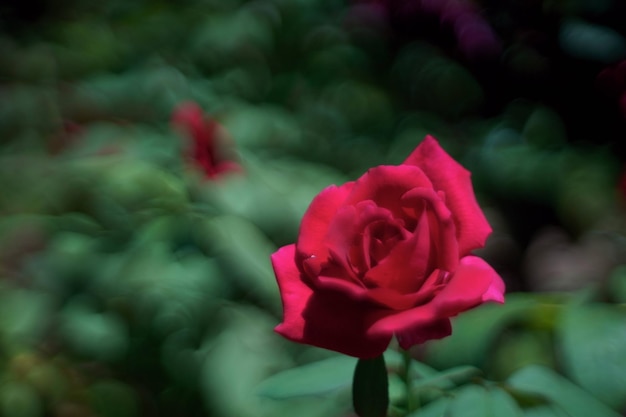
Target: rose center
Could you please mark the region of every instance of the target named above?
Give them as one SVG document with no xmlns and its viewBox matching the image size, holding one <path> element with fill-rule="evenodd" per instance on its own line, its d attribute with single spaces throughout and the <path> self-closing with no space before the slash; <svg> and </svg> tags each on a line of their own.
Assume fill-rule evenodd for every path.
<svg viewBox="0 0 626 417">
<path fill-rule="evenodd" d="M 404 239 L 404 230 L 400 224 L 396 224 L 383 220 L 379 220 L 368 224 L 364 229 L 362 236 L 360 251 L 363 257 L 365 269 L 368 270 L 376 266 L 381 260 L 385 258 L 397 243 Z"/>
</svg>

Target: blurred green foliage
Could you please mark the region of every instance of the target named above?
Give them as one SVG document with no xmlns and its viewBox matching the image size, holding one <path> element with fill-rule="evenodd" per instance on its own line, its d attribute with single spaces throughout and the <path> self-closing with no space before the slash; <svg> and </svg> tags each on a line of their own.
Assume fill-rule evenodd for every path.
<svg viewBox="0 0 626 417">
<path fill-rule="evenodd" d="M 625 11 L 618 1 L 475 1 L 502 43 L 502 55 L 476 61 L 452 40 L 444 19 L 355 2 L 335 0 L 229 0 L 57 2 L 43 0 L 31 2 L 6 1 L 0 8 L 0 199 L 0 416 L 349 416 L 350 384 L 355 360 L 284 341 L 271 331 L 281 316 L 280 300 L 268 257 L 277 247 L 294 241 L 300 219 L 311 199 L 324 187 L 353 179 L 374 165 L 400 163 L 428 132 L 436 136 L 450 153 L 472 171 L 475 187 L 495 232 L 481 254 L 503 275 L 511 292 L 505 306 L 486 306 L 457 319 L 452 337 L 413 350 L 414 360 L 405 363 L 393 346 L 386 354 L 391 402 L 389 416 L 402 415 L 418 402 L 424 407 L 410 416 L 616 416 L 626 411 L 626 266 L 626 197 L 617 185 L 624 168 L 626 127 L 614 103 L 593 92 L 595 75 L 605 66 L 626 58 L 623 24 Z M 244 173 L 209 181 L 183 160 L 183 141 L 168 124 L 174 106 L 187 99 L 199 103 L 233 138 Z"/>
</svg>

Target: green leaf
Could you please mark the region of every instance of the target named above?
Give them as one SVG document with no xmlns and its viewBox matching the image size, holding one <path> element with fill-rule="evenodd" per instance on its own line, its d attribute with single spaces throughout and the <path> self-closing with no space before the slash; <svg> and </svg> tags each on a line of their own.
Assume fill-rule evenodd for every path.
<svg viewBox="0 0 626 417">
<path fill-rule="evenodd" d="M 564 125 L 556 112 L 547 107 L 538 106 L 529 117 L 524 126 L 522 134 L 525 139 L 530 143 L 541 149 L 551 149 L 560 146 L 566 142 L 566 137 Z"/>
<path fill-rule="evenodd" d="M 490 367 L 489 372 L 490 377 L 499 380 L 505 379 L 516 371 L 530 365 L 541 365 L 553 368 L 555 367 L 553 340 L 553 332 L 539 331 L 535 329 L 515 329 L 515 331 L 506 332 L 498 340 L 497 348 L 490 357 L 489 363 Z"/>
<path fill-rule="evenodd" d="M 122 358 L 127 353 L 129 341 L 129 333 L 125 322 L 117 315 L 106 311 L 101 313 L 96 312 L 94 304 L 90 299 L 77 296 L 64 307 L 60 319 L 60 334 L 64 341 L 73 351 L 88 358 L 108 362 L 113 362 Z"/>
<path fill-rule="evenodd" d="M 460 366 L 423 378 L 417 379 L 413 384 L 413 389 L 419 389 L 424 387 L 449 388 L 468 382 L 474 377 L 479 375 L 483 372 L 479 369 L 471 366 Z"/>
<path fill-rule="evenodd" d="M 626 352 L 626 313 L 613 306 L 596 304 L 594 305 L 572 306 L 564 311 L 561 322 L 558 328 L 559 344 L 566 373 L 579 385 L 607 404 L 616 409 L 622 409 L 626 404 Z"/>
<path fill-rule="evenodd" d="M 555 405 L 541 405 L 527 409 L 524 413 L 524 417 L 571 417 L 559 407 Z"/>
<path fill-rule="evenodd" d="M 54 299 L 46 293 L 22 289 L 16 289 L 10 291 L 0 292 L 0 338 L 6 349 L 13 348 L 18 349 L 28 346 L 33 346 L 37 344 L 44 333 L 51 319 L 51 314 L 53 313 Z"/>
<path fill-rule="evenodd" d="M 276 312 L 281 311 L 280 300 L 278 289 L 270 261 L 270 256 L 275 249 L 274 244 L 253 224 L 238 217 L 226 215 L 213 218 L 205 223 L 204 228 L 207 238 L 212 239 L 217 258 L 225 264 L 225 269 L 245 292 Z"/>
<path fill-rule="evenodd" d="M 349 409 L 349 398 L 339 402 L 337 396 L 342 394 L 347 398 L 347 390 L 326 396 L 312 396 L 292 398 L 279 401 L 259 394 L 259 387 L 279 369 L 285 369 L 294 365 L 285 348 L 289 344 L 271 330 L 275 324 L 275 318 L 256 308 L 227 307 L 215 316 L 215 321 L 225 324 L 224 331 L 216 338 L 208 335 L 203 346 L 196 352 L 204 358 L 201 366 L 200 379 L 202 397 L 210 411 L 208 415 L 247 417 L 269 417 L 282 416 L 319 417 L 345 415 Z M 331 368 L 326 369 L 331 372 Z"/>
<path fill-rule="evenodd" d="M 276 374 L 262 382 L 258 387 L 258 391 L 260 395 L 275 399 L 284 399 L 305 396 L 315 396 L 327 393 L 350 385 L 356 362 L 356 359 L 348 356 L 336 356 L 330 358 L 308 364 Z"/>
<path fill-rule="evenodd" d="M 20 382 L 7 381 L 0 386 L 0 414 L 4 417 L 38 417 L 44 415 L 42 401 L 36 392 L 30 385 Z"/>
<path fill-rule="evenodd" d="M 606 64 L 617 61 L 622 58 L 626 52 L 626 41 L 620 33 L 607 26 L 591 24 L 581 20 L 569 18 L 562 21 L 560 25 L 559 42 L 563 51 L 576 58 L 601 62 Z"/>
<path fill-rule="evenodd" d="M 493 387 L 488 390 L 488 398 L 492 417 L 521 417 L 523 413 L 522 410 L 515 400 L 504 390 L 498 387 Z"/>
<path fill-rule="evenodd" d="M 488 351 L 495 339 L 502 330 L 513 321 L 527 318 L 531 312 L 540 305 L 537 299 L 523 295 L 509 295 L 504 305 L 486 305 L 471 311 L 455 319 L 453 326 L 454 330 L 451 336 L 442 340 L 427 343 L 427 353 L 424 363 L 439 369 L 447 369 L 455 366 L 470 365 L 481 367 L 488 358 Z"/>
<path fill-rule="evenodd" d="M 482 387 L 477 385 L 470 385 L 460 389 L 460 390 L 455 393 L 455 396 L 450 406 L 449 413 L 450 417 L 484 417 L 489 416 L 488 407 L 489 409 L 487 394 L 486 390 Z"/>
<path fill-rule="evenodd" d="M 430 403 L 416 411 L 406 416 L 407 417 L 436 417 L 449 416 L 448 411 L 453 398 L 450 397 L 443 397 L 439 399 Z"/>
<path fill-rule="evenodd" d="M 89 396 L 92 407 L 96 411 L 98 416 L 107 417 L 133 417 L 138 415 L 139 405 L 134 391 L 128 386 L 115 380 L 104 380 L 94 383 L 89 389 Z"/>
<path fill-rule="evenodd" d="M 522 410 L 515 400 L 504 390 L 498 387 L 493 387 L 485 388 L 479 385 L 469 385 L 450 392 L 445 396 L 429 403 L 417 411 L 408 415 L 407 417 L 470 417 L 474 416 L 481 417 L 521 417 L 523 414 Z"/>
<path fill-rule="evenodd" d="M 457 386 L 467 383 L 473 378 L 481 374 L 483 372 L 477 368 L 469 366 L 460 366 L 441 372 L 436 372 L 431 374 L 420 372 L 417 378 L 413 377 L 411 387 L 411 391 L 413 395 L 419 398 L 418 403 L 429 403 L 438 399 Z M 415 369 L 413 362 L 411 365 Z"/>
<path fill-rule="evenodd" d="M 510 386 L 516 389 L 543 396 L 554 404 L 559 406 L 571 417 L 620 417 L 617 413 L 609 408 L 584 390 L 558 374 L 554 370 L 540 366 L 534 365 L 525 368 L 517 372 L 509 378 L 508 382 Z"/>
<path fill-rule="evenodd" d="M 613 299 L 618 302 L 622 303 L 626 303 L 626 265 L 622 265 L 614 269 L 609 278 L 608 285 L 608 292 Z"/>
<path fill-rule="evenodd" d="M 360 417 L 382 417 L 386 416 L 389 404 L 388 381 L 387 372 L 383 355 L 370 359 L 359 359 L 354 374 L 352 391 L 353 393 L 353 404 L 356 414 Z"/>
</svg>

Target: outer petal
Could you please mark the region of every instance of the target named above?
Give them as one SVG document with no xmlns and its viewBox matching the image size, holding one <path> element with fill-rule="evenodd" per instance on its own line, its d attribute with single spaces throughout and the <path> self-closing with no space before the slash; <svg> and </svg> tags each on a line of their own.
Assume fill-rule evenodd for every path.
<svg viewBox="0 0 626 417">
<path fill-rule="evenodd" d="M 297 245 L 297 253 L 302 258 L 316 257 L 319 263 L 325 261 L 328 254 L 326 249 L 322 244 L 327 232 L 330 223 L 339 208 L 344 202 L 351 190 L 354 183 L 350 182 L 338 187 L 334 185 L 328 187 L 321 191 L 313 200 L 304 215 L 301 223 Z M 308 266 L 313 269 L 313 264 Z"/>
<path fill-rule="evenodd" d="M 423 324 L 401 331 L 396 332 L 396 336 L 401 347 L 406 350 L 415 345 L 423 343 L 429 340 L 440 339 L 448 336 L 452 333 L 452 329 L 450 321 L 448 318 L 444 318 Z"/>
<path fill-rule="evenodd" d="M 439 293 L 427 304 L 384 317 L 370 327 L 369 333 L 372 337 L 381 335 L 396 334 L 403 338 L 406 344 L 404 348 L 411 347 L 408 341 L 413 340 L 424 341 L 430 339 L 440 338 L 448 335 L 445 320 L 482 303 L 487 299 L 497 301 L 503 299 L 504 284 L 496 272 L 483 259 L 473 256 L 467 256 L 462 259 L 456 272 Z"/>
<path fill-rule="evenodd" d="M 450 280 L 440 293 L 433 299 L 432 303 L 437 312 L 437 316 L 441 317 L 443 316 L 450 317 L 476 306 L 487 300 L 503 301 L 504 284 L 498 274 L 481 258 L 474 256 L 466 256 L 460 260 L 459 266 L 457 270 Z"/>
<path fill-rule="evenodd" d="M 301 274 L 295 262 L 295 245 L 291 244 L 281 248 L 271 256 L 271 260 L 277 280 L 283 305 L 283 322 L 274 329 L 284 336 L 295 341 L 301 341 L 303 337 L 305 324 L 302 315 L 304 309 L 312 295 L 314 291 L 301 281 Z"/>
<path fill-rule="evenodd" d="M 428 135 L 424 140 L 411 154 L 403 164 L 420 167 L 432 182 L 435 189 L 443 191 L 446 197 L 446 204 L 453 213 L 457 227 L 457 236 L 459 243 L 459 250 L 460 256 L 466 255 L 472 250 L 484 246 L 486 239 L 492 230 L 476 201 L 470 178 L 470 173 L 447 154 L 433 137 Z"/>
<path fill-rule="evenodd" d="M 388 345 L 391 335 L 368 336 L 366 331 L 376 319 L 382 314 L 381 310 L 375 309 L 338 291 L 318 290 L 314 292 L 301 280 L 301 274 L 295 263 L 295 245 L 287 245 L 272 255 L 272 262 L 277 278 L 283 303 L 284 313 L 283 322 L 275 328 L 276 332 L 293 341 L 329 349 L 360 358 L 371 358 L 380 355 Z"/>
<path fill-rule="evenodd" d="M 503 304 L 505 301 L 504 295 L 505 291 L 505 285 L 502 279 L 497 275 L 493 277 L 493 281 L 488 289 L 483 295 L 482 302 L 487 302 L 491 301 Z"/>
<path fill-rule="evenodd" d="M 431 182 L 419 167 L 409 165 L 389 166 L 376 166 L 370 169 L 354 183 L 352 191 L 346 200 L 346 204 L 355 204 L 361 201 L 368 200 L 375 201 L 378 206 L 386 208 L 392 211 L 397 218 L 403 218 L 405 214 L 401 206 L 401 198 L 404 193 L 409 190 L 418 187 L 432 188 Z"/>
<path fill-rule="evenodd" d="M 391 315 L 382 318 L 371 326 L 368 333 L 372 337 L 378 337 L 383 335 L 390 336 L 397 334 L 404 335 L 405 339 L 409 338 L 408 334 L 411 334 L 410 339 L 415 340 L 419 339 L 423 341 L 428 339 L 429 332 L 434 328 L 436 323 L 440 323 L 441 318 L 436 316 L 432 303 L 420 306 Z M 414 336 L 420 332 L 420 329 L 425 329 L 423 336 L 420 337 Z"/>
</svg>

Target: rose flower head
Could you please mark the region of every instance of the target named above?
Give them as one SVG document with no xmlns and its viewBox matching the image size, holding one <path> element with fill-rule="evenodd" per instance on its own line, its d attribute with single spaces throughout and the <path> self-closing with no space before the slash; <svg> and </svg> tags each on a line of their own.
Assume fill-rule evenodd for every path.
<svg viewBox="0 0 626 417">
<path fill-rule="evenodd" d="M 188 141 L 186 148 L 186 158 L 195 165 L 209 178 L 214 178 L 224 173 L 242 171 L 241 166 L 224 153 L 228 140 L 225 130 L 213 119 L 205 115 L 201 107 L 193 102 L 183 102 L 174 109 L 171 120 L 173 126 L 179 130 Z"/>
<path fill-rule="evenodd" d="M 360 358 L 373 358 L 383 353 L 394 334 L 403 349 L 428 340 L 442 338 L 451 334 L 450 317 L 489 301 L 504 303 L 504 283 L 498 274 L 481 258 L 471 255 L 471 251 L 484 246 L 491 229 L 475 198 L 469 172 L 449 156 L 432 136 L 427 136 L 403 163 L 397 166 L 376 166 L 355 181 L 325 188 L 314 198 L 303 217 L 296 243 L 282 247 L 271 256 L 284 308 L 284 319 L 274 330 L 292 341 L 317 346 Z"/>
</svg>

